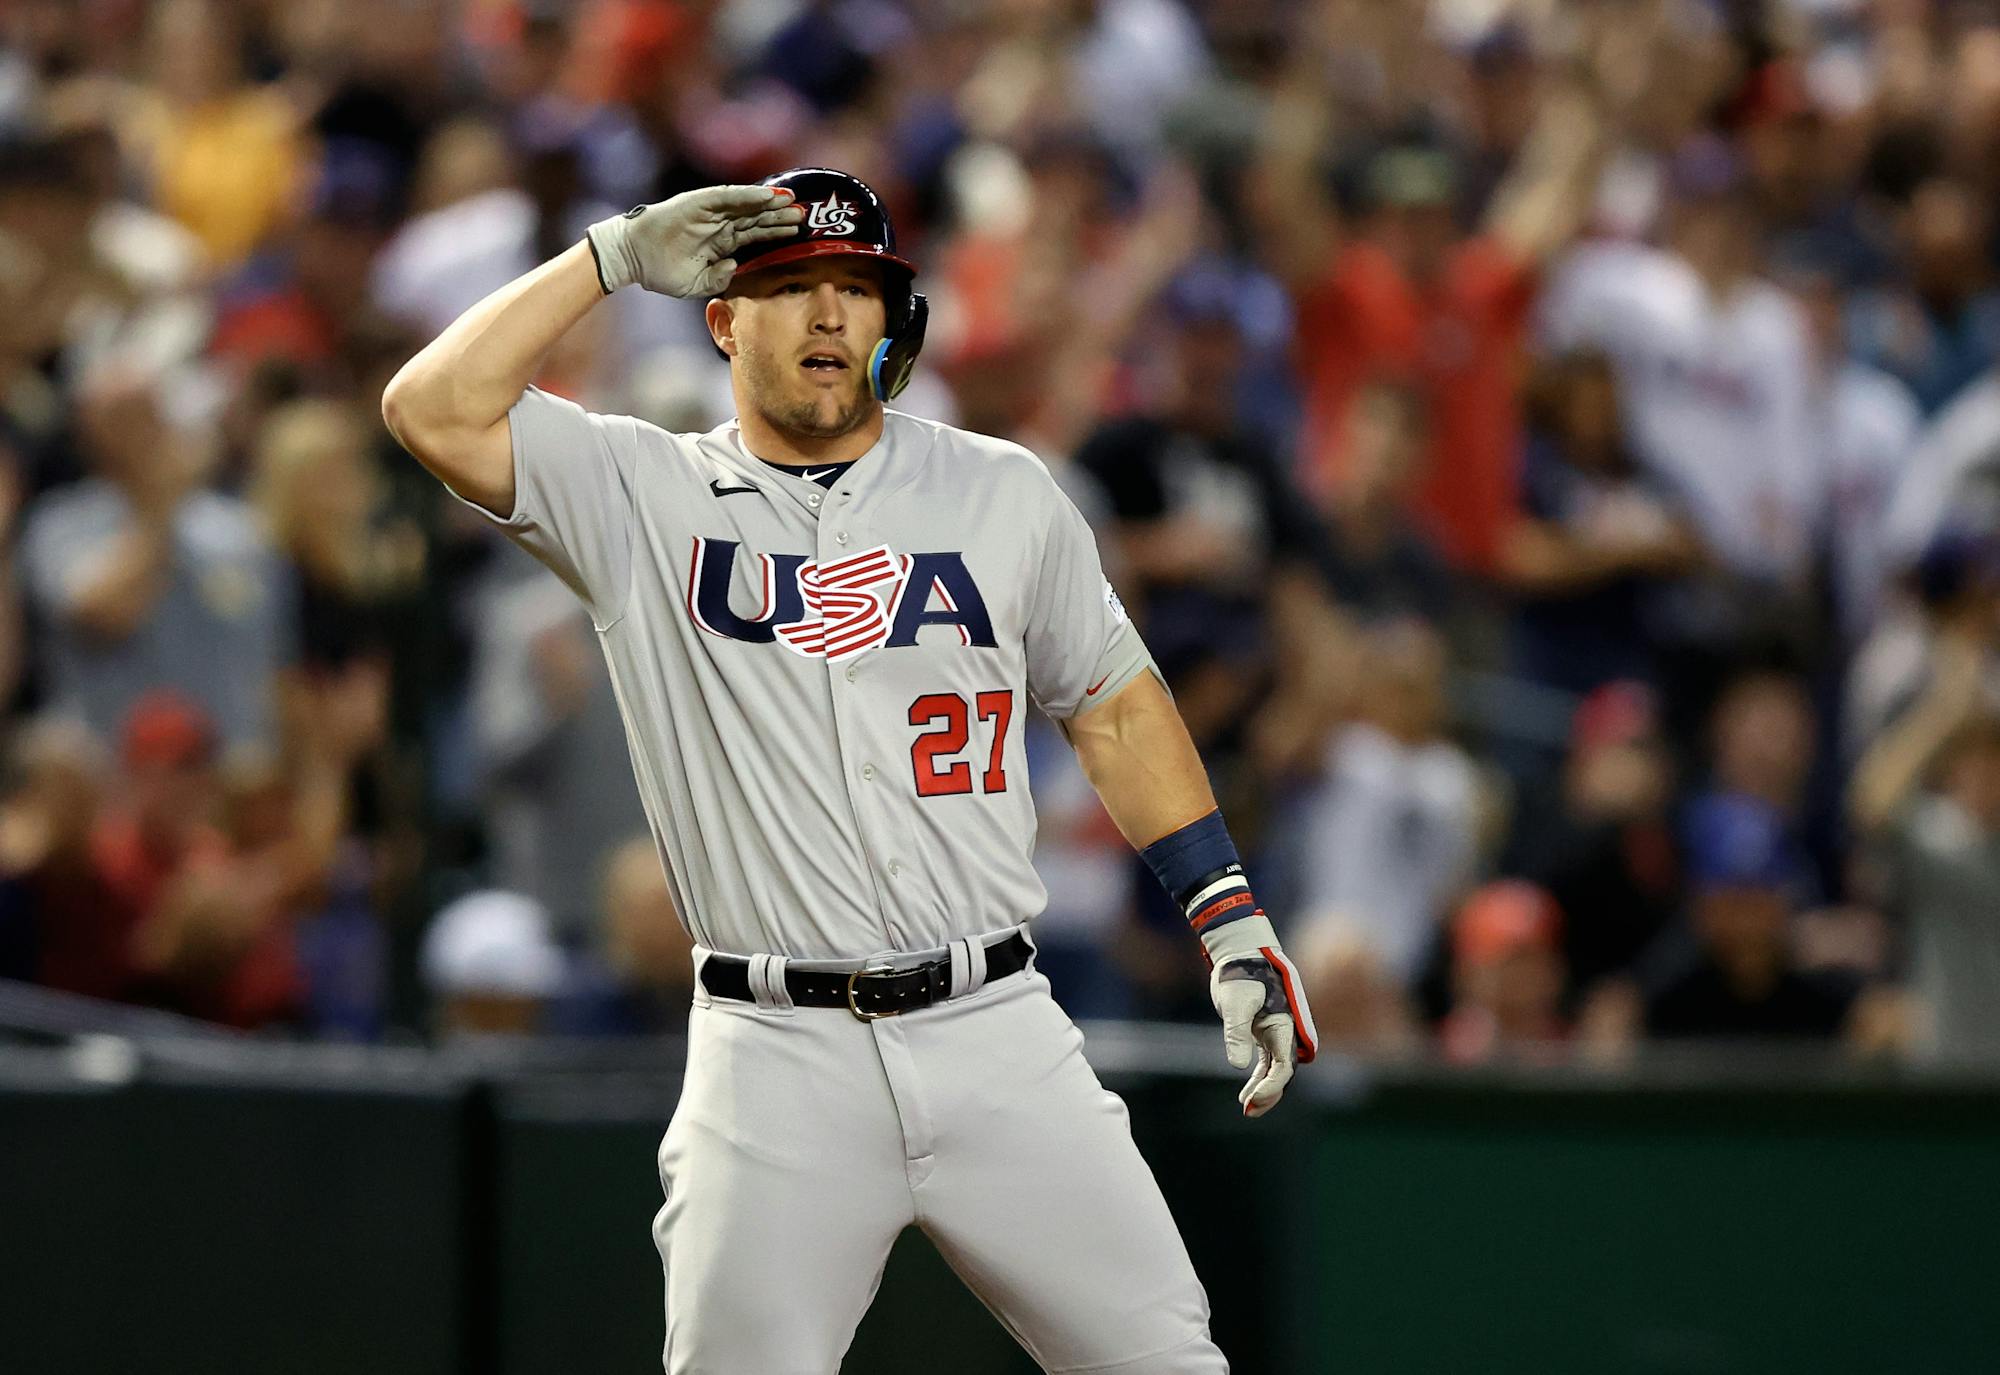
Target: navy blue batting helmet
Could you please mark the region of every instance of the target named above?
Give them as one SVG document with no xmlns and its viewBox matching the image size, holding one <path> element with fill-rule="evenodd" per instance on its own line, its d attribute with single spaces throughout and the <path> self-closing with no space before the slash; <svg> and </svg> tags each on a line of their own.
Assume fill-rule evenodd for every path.
<svg viewBox="0 0 2000 1375">
<path fill-rule="evenodd" d="M 831 254 L 868 257 L 884 264 L 886 333 L 871 355 L 868 372 L 871 390 L 879 400 L 892 400 L 907 384 L 922 346 L 928 315 L 927 299 L 913 288 L 916 266 L 898 254 L 893 225 L 877 193 L 858 177 L 830 168 L 793 168 L 766 178 L 760 184 L 789 190 L 807 215 L 796 236 L 765 240 L 743 246 L 736 254 L 738 275 Z"/>
</svg>

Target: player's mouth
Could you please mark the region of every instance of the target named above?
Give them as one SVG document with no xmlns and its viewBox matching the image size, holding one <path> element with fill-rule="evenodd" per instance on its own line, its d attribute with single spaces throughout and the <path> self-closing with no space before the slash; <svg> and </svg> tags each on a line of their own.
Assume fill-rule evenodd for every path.
<svg viewBox="0 0 2000 1375">
<path fill-rule="evenodd" d="M 835 375 L 849 370 L 851 366 L 843 355 L 830 351 L 817 351 L 806 356 L 800 365 L 808 371 L 823 375 Z"/>
</svg>

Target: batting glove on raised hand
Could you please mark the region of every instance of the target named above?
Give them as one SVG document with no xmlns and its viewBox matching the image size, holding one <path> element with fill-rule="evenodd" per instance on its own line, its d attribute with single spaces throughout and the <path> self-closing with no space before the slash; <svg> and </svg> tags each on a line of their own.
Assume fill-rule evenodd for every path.
<svg viewBox="0 0 2000 1375">
<path fill-rule="evenodd" d="M 1210 998 L 1223 1023 L 1225 1051 L 1232 1067 L 1253 1070 L 1238 1097 L 1246 1116 L 1260 1117 L 1278 1103 L 1299 1062 L 1310 1062 L 1317 1054 L 1317 1034 L 1297 971 L 1283 953 L 1268 918 L 1260 912 L 1218 926 L 1201 937 L 1211 967 Z"/>
<path fill-rule="evenodd" d="M 714 296 L 725 290 L 738 263 L 730 256 L 743 244 L 794 235 L 805 213 L 787 189 L 750 185 L 724 185 L 690 191 L 593 224 L 587 232 L 605 294 L 634 283 L 655 292 L 676 297 Z"/>
</svg>

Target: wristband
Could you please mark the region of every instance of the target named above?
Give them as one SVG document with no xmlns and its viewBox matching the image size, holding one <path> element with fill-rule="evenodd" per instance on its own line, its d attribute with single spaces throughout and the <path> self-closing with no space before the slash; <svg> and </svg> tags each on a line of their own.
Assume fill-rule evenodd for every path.
<svg viewBox="0 0 2000 1375">
<path fill-rule="evenodd" d="M 1218 928 L 1259 912 L 1236 850 L 1218 809 L 1143 848 L 1140 854 L 1163 887 L 1181 907 L 1193 931 L 1205 937 Z"/>
</svg>

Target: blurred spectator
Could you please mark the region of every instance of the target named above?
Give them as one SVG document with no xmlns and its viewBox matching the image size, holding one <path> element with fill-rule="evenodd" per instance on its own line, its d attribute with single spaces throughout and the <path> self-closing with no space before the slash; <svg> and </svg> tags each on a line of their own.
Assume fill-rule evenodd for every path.
<svg viewBox="0 0 2000 1375">
<path fill-rule="evenodd" d="M 1758 227 L 1740 156 L 1723 141 L 1704 137 L 1679 150 L 1672 165 L 1674 198 L 1666 249 L 1631 243 L 1600 243 L 1578 249 L 1565 261 L 1542 306 L 1545 339 L 1554 350 L 1598 347 L 1614 360 L 1633 456 L 1684 508 L 1709 555 L 1721 569 L 1757 590 L 1718 590 L 1700 605 L 1683 608 L 1681 637 L 1714 645 L 1733 645 L 1805 593 L 1823 487 L 1809 416 L 1810 351 L 1804 317 L 1795 302 L 1761 277 Z"/>
<path fill-rule="evenodd" d="M 1768 230 L 1772 256 L 1779 263 L 1809 261 L 1820 265 L 1828 279 L 1847 283 L 1879 279 L 1891 266 L 1878 206 L 1865 205 L 1850 192 L 1854 181 L 1863 174 L 1867 151 L 1853 126 L 1832 103 L 1824 66 L 1817 72 L 1794 51 L 1778 52 L 1748 74 L 1739 95 L 1737 138 L 1744 154 L 1760 215 Z M 1844 355 L 1843 316 L 1834 315 L 1833 357 Z"/>
<path fill-rule="evenodd" d="M 1305 397 L 1303 472 L 1312 491 L 1327 494 L 1353 456 L 1344 450 L 1347 411 L 1372 378 L 1401 375 L 1420 387 L 1429 416 L 1428 449 L 1414 504 L 1454 565 L 1482 571 L 1490 567 L 1514 502 L 1519 438 L 1515 382 L 1537 272 L 1583 223 L 1602 145 L 1599 114 L 1579 88 L 1554 91 L 1539 106 L 1538 123 L 1472 236 L 1461 235 L 1454 215 L 1463 190 L 1457 162 L 1444 147 L 1408 142 L 1382 147 L 1367 160 L 1360 217 L 1338 214 L 1319 170 L 1334 123 L 1328 67 L 1344 58 L 1345 34 L 1327 6 L 1305 31 L 1267 120 L 1256 210 L 1269 259 L 1298 297 L 1297 364 Z"/>
<path fill-rule="evenodd" d="M 388 725 L 383 675 L 366 669 L 297 683 L 289 695 L 286 752 L 239 751 L 224 770 L 224 823 L 231 845 L 233 891 L 263 909 L 263 920 L 289 940 L 303 980 L 301 1024 L 312 1035 L 370 1040 L 381 1033 L 386 994 L 386 939 L 373 909 L 380 874 L 355 817 L 353 781 L 358 761 L 382 749 Z"/>
<path fill-rule="evenodd" d="M 1447 617 L 1455 603 L 1452 577 L 1435 543 L 1412 518 L 1410 505 L 1430 454 L 1427 410 L 1420 392 L 1392 381 L 1375 381 L 1358 388 L 1342 416 L 1344 463 L 1319 503 L 1324 515 L 1324 536 L 1316 545 L 1320 571 L 1341 602 L 1371 621 L 1411 615 L 1435 623 Z"/>
<path fill-rule="evenodd" d="M 1113 400 L 1120 361 L 1159 294 L 1200 245 L 1212 221 L 1192 174 L 1176 163 L 1161 167 L 1136 203 L 1121 193 L 1121 171 L 1102 145 L 1082 136 L 1050 134 L 1020 155 L 994 148 L 967 149 L 953 163 L 954 210 L 965 230 L 937 255 L 937 289 L 953 303 L 937 330 L 938 366 L 953 385 L 965 426 L 1013 438 L 1058 461 L 1078 448 Z"/>
<path fill-rule="evenodd" d="M 1633 1035 L 1677 941 L 1732 1025 L 1769 1017 L 1768 966 L 1813 987 L 1882 971 L 1885 904 L 1938 1054 L 1981 1034 L 1985 717 L 2000 715 L 1999 45 L 1986 18 L 1903 7 L 1707 8 L 1676 0 L 1502 7 L 1138 0 L 480 3 L 35 0 L 0 20 L 0 714 L 11 769 L 0 785 L 0 971 L 306 1035 L 368 1039 L 421 1024 L 423 893 L 493 888 L 543 910 L 503 941 L 512 974 L 470 980 L 460 1024 L 673 1025 L 675 992 L 631 995 L 595 897 L 600 860 L 641 825 L 625 745 L 587 616 L 384 445 L 375 402 L 417 339 L 625 205 L 809 162 L 851 167 L 883 189 L 933 307 L 930 348 L 901 407 L 1025 442 L 1100 525 L 1101 546 L 1199 738 L 1250 864 L 1316 989 L 1328 1044 L 1393 1056 L 1418 1050 L 1410 985 L 1476 1059 L 1504 1044 L 1492 1000 L 1538 1009 L 1535 939 L 1486 964 L 1445 937 L 1501 812 L 1490 765 L 1516 789 L 1503 868 L 1555 901 L 1573 1053 Z M 1109 825 L 1056 732 L 1035 726 L 1043 964 L 1073 1012 L 1212 1016 L 1185 926 Z M 697 303 L 621 292 L 543 361 L 543 385 L 680 431 L 712 428 L 730 403 Z M 1782 956 L 1765 958 L 1756 882 L 1684 895 L 1677 831 L 1744 807 L 1778 818 L 1788 872 L 1807 849 L 1830 908 L 1780 920 Z M 669 933 L 657 858 L 622 851 L 619 910 Z M 1856 1007 L 1871 1046 L 1911 1039 L 1887 993 Z M 555 941 L 592 949 L 570 997 L 548 975 Z M 1838 836 L 1831 799 L 1845 787 L 1860 851 Z"/>
<path fill-rule="evenodd" d="M 7 449 L 4 438 L 0 438 L 0 709 L 16 701 L 29 670 L 29 659 L 32 649 L 14 547 L 17 521 L 21 511 L 24 478 L 15 455 Z"/>
<path fill-rule="evenodd" d="M 65 369 L 73 377 L 113 363 L 143 369 L 164 369 L 187 363 L 197 355 L 207 335 L 213 308 L 204 291 L 206 267 L 201 243 L 177 221 L 129 198 L 115 130 L 116 103 L 104 88 L 79 81 L 49 100 L 47 137 L 23 141 L 0 155 L 0 163 L 13 166 L 1 180 L 40 186 L 42 209 L 14 222 L 24 237 L 10 246 L 23 253 L 53 255 L 54 275 L 42 284 L 58 312 Z"/>
<path fill-rule="evenodd" d="M 477 765 L 482 774 L 495 879 L 532 896 L 547 910 L 560 938 L 579 941 L 594 925 L 594 892 L 607 853 L 645 824 L 612 683 L 587 613 L 570 592 L 511 551 L 502 555 L 503 567 L 479 598 L 471 702 Z"/>
<path fill-rule="evenodd" d="M 1535 816 L 1528 824 L 1523 869 L 1545 887 L 1565 919 L 1559 933 L 1573 1003 L 1586 998 L 1605 979 L 1626 975 L 1677 914 L 1681 901 L 1677 852 L 1671 821 L 1676 773 L 1660 732 L 1654 695 L 1636 683 L 1607 684 L 1583 702 L 1573 717 L 1569 757 L 1562 773 L 1560 806 L 1553 816 Z"/>
<path fill-rule="evenodd" d="M 1853 305 L 1851 332 L 1857 355 L 1906 383 L 1927 415 L 1939 412 L 2000 357 L 2000 281 L 1996 281 L 1993 260 L 1994 225 L 1989 197 L 1974 185 L 1953 175 L 1927 177 L 1893 211 L 1902 271 L 1897 282 L 1862 294 Z"/>
<path fill-rule="evenodd" d="M 1746 670 L 1725 684 L 1708 722 L 1709 772 L 1695 802 L 1714 797 L 1750 797 L 1771 806 L 1780 817 L 1795 861 L 1804 868 L 1802 899 L 1819 901 L 1836 895 L 1844 879 L 1835 853 L 1838 803 L 1827 787 L 1827 776 L 1819 770 L 1821 730 L 1818 713 L 1804 678 L 1788 670 L 1766 668 Z"/>
<path fill-rule="evenodd" d="M 1740 796 L 1714 798 L 1697 808 L 1687 829 L 1693 951 L 1658 977 L 1646 994 L 1645 1027 L 1651 1035 L 1667 1038 L 1832 1037 L 1841 1030 L 1851 1002 L 1851 992 L 1792 968 L 1788 927 L 1796 909 L 1796 894 L 1803 880 L 1778 810 L 1760 799 Z"/>
<path fill-rule="evenodd" d="M 2000 712 L 2000 535 L 1954 524 L 1933 537 L 1911 574 L 1916 606 L 1911 613 L 1884 619 L 1854 659 L 1848 687 L 1847 748 L 1855 756 L 1931 690 L 1963 675 L 1971 678 L 1971 691 Z"/>
<path fill-rule="evenodd" d="M 305 169 L 297 113 L 276 89 L 247 82 L 244 70 L 244 39 L 236 7 L 213 0 L 158 0 L 148 16 L 147 55 L 151 84 L 140 92 L 127 133 L 150 181 L 156 203 L 195 233 L 215 267 L 229 267 L 249 255 L 290 213 Z"/>
<path fill-rule="evenodd" d="M 305 399 L 274 409 L 259 432 L 249 496 L 269 538 L 291 563 L 298 577 L 298 662 L 308 674 L 323 674 L 386 657 L 389 637 L 388 607 L 413 593 L 424 570 L 425 546 L 421 530 L 387 510 L 384 484 L 373 458 L 373 432 L 353 406 L 338 402 Z"/>
<path fill-rule="evenodd" d="M 1726 687 L 1711 716 L 1711 791 L 1754 798 L 1769 805 L 1790 825 L 1795 825 L 1805 801 L 1805 789 L 1814 758 L 1816 727 L 1814 708 L 1803 682 L 1794 674 L 1772 670 L 1755 670 L 1739 677 Z"/>
<path fill-rule="evenodd" d="M 1097 481 L 1107 497 L 1129 601 L 1198 747 L 1230 749 L 1232 728 L 1270 685 L 1271 675 L 1324 645 L 1318 637 L 1282 646 L 1273 640 L 1310 621 L 1327 596 L 1309 565 L 1315 534 L 1265 437 L 1245 429 L 1235 404 L 1244 361 L 1242 278 L 1219 264 L 1200 264 L 1179 276 L 1161 301 L 1165 328 L 1156 336 L 1159 397 L 1142 412 L 1101 427 L 1086 440 L 1075 461 Z"/>
<path fill-rule="evenodd" d="M 2000 719 L 1987 712 L 1972 663 L 1964 660 L 1875 743 L 1857 770 L 1854 799 L 1858 821 L 1881 839 L 1888 862 L 1888 898 L 1906 936 L 1907 983 L 1919 1006 L 1910 1035 L 1916 1048 L 1930 1057 L 2000 1063 L 2000 861 Z"/>
<path fill-rule="evenodd" d="M 1306 923 L 1287 935 L 1287 946 L 1293 950 L 1325 1049 L 1378 1058 L 1415 1055 L 1423 1043 L 1415 1011 L 1401 985 L 1385 971 L 1378 954 L 1358 931 L 1335 915 Z"/>
<path fill-rule="evenodd" d="M 83 727 L 73 721 L 43 720 L 21 723 L 8 745 L 6 793 L 0 807 L 0 939 L 7 977 L 26 978 L 55 989 L 113 999 L 130 992 L 130 966 L 124 949 L 135 917 L 108 885 L 95 860 L 94 839 L 109 768 L 101 746 Z"/>
<path fill-rule="evenodd" d="M 1439 1029 L 1439 1052 L 1451 1063 L 1472 1064 L 1500 1059 L 1555 1060 L 1568 1031 L 1560 1011 L 1565 974 L 1560 947 L 1561 913 L 1547 892 L 1517 879 L 1486 884 L 1467 897 L 1454 921 L 1451 936 L 1454 1002 Z"/>
<path fill-rule="evenodd" d="M 70 320 L 86 294 L 88 277 L 76 247 L 88 224 L 88 202 L 79 169 L 51 139 L 0 143 L 0 438 L 24 494 L 77 476 L 69 441 L 69 400 L 50 368 L 70 342 Z"/>
<path fill-rule="evenodd" d="M 435 183 L 450 184 L 466 193 L 406 222 L 376 258 L 369 293 L 382 311 L 404 318 L 425 335 L 434 334 L 483 297 L 542 261 L 539 247 L 561 248 L 576 240 L 602 206 L 575 203 L 579 190 L 574 150 L 561 145 L 510 150 L 505 182 L 489 186 L 484 163 L 495 155 L 492 145 L 463 136 L 437 144 L 437 157 L 459 164 L 476 161 L 483 171 L 473 174 L 446 163 L 429 172 Z"/>
<path fill-rule="evenodd" d="M 1989 372 L 1967 387 L 1929 423 L 1907 458 L 1904 471 L 1889 505 L 1883 535 L 1887 556 L 1901 566 L 1915 563 L 1934 541 L 1947 534 L 1974 526 L 2000 530 L 2000 373 Z"/>
<path fill-rule="evenodd" d="M 420 959 L 422 977 L 432 1000 L 432 1031 L 443 1041 L 470 1036 L 531 1033 L 542 1028 L 545 1009 L 560 994 L 567 974 L 567 957 L 550 932 L 547 914 L 532 899 L 500 890 L 477 890 L 453 901 L 435 915 L 424 938 Z"/>
<path fill-rule="evenodd" d="M 295 219 L 217 285 L 215 329 L 208 345 L 211 358 L 239 373 L 281 362 L 326 386 L 349 380 L 342 372 L 352 371 L 371 331 L 381 332 L 386 326 L 356 284 L 365 280 L 392 224 L 390 169 L 375 155 L 351 151 L 325 160 Z"/>
<path fill-rule="evenodd" d="M 195 705 L 168 694 L 154 692 L 135 705 L 122 732 L 123 785 L 119 804 L 101 821 L 94 843 L 96 862 L 116 902 L 132 922 L 127 945 L 113 957 L 129 961 L 136 999 L 192 1015 L 247 1028 L 292 1021 L 305 994 L 287 911 L 299 888 L 313 882 L 312 857 L 293 853 L 276 827 L 258 824 L 239 796 L 235 816 L 227 811 L 214 729 Z M 318 843 L 339 829 L 337 816 L 319 828 Z"/>
<path fill-rule="evenodd" d="M 1813 350 L 1813 410 L 1819 432 L 1817 446 L 1826 467 L 1825 543 L 1829 558 L 1836 611 L 1849 648 L 1860 645 L 1882 611 L 1893 569 L 1888 520 L 1922 428 L 1922 416 L 1909 390 L 1894 377 L 1845 354 L 1841 333 L 1843 300 L 1837 284 L 1825 271 L 1792 272 L 1788 282 L 1805 309 Z"/>
<path fill-rule="evenodd" d="M 547 1029 L 569 1035 L 654 1035 L 685 1030 L 694 988 L 693 943 L 677 913 L 657 845 L 643 833 L 612 849 L 604 862 L 597 927 L 591 949 L 571 961 L 566 988 L 558 1005 L 551 1009 Z"/>
<path fill-rule="evenodd" d="M 1658 587 L 1695 566 L 1702 556 L 1694 535 L 1667 489 L 1632 462 L 1626 443 L 1614 371 L 1604 354 L 1588 350 L 1543 361 L 1528 384 L 1528 437 L 1522 481 L 1522 514 L 1501 546 L 1500 574 L 1520 600 L 1513 625 L 1512 660 L 1516 673 L 1542 684 L 1581 694 L 1619 678 L 1653 682 L 1658 640 Z"/>
<path fill-rule="evenodd" d="M 1345 923 L 1394 983 L 1408 988 L 1428 955 L 1441 921 L 1470 877 L 1477 847 L 1477 777 L 1473 763 L 1444 733 L 1444 650 L 1434 631 L 1408 622 L 1377 628 L 1366 637 L 1357 718 L 1339 733 L 1325 755 L 1325 777 L 1301 807 L 1299 913 L 1304 918 Z"/>
<path fill-rule="evenodd" d="M 337 864 L 343 877 L 333 905 L 346 916 L 305 934 L 315 952 L 348 972 L 335 976 L 351 993 L 346 1023 L 360 1028 L 380 977 L 370 945 L 380 934 L 360 918 L 401 899 L 409 861 L 391 852 L 412 844 L 422 808 L 420 769 L 411 742 L 395 740 L 398 679 L 405 700 L 415 696 L 428 651 L 419 643 L 430 551 L 424 534 L 410 516 L 395 509 L 374 451 L 374 434 L 351 404 L 330 400 L 300 400 L 274 408 L 256 433 L 249 494 L 270 538 L 289 560 L 297 581 L 297 665 L 280 678 L 280 694 L 294 748 L 334 733 L 346 739 L 338 782 L 345 794 L 343 814 L 354 845 L 343 847 Z M 334 940 L 336 927 L 350 934 Z"/>
<path fill-rule="evenodd" d="M 160 687 L 180 692 L 210 714 L 227 742 L 273 742 L 275 672 L 289 660 L 293 641 L 291 580 L 243 503 L 203 488 L 198 459 L 186 436 L 170 428 L 161 414 L 157 380 L 144 375 L 99 372 L 85 381 L 78 397 L 80 427 L 94 476 L 49 493 L 30 507 L 21 541 L 29 594 L 45 635 L 45 694 L 54 708 L 75 714 L 109 739 L 144 693 Z"/>
</svg>

